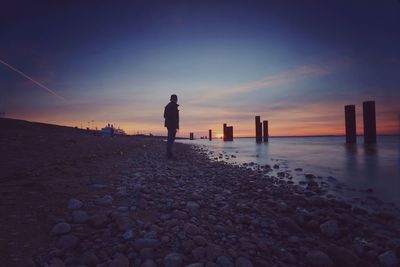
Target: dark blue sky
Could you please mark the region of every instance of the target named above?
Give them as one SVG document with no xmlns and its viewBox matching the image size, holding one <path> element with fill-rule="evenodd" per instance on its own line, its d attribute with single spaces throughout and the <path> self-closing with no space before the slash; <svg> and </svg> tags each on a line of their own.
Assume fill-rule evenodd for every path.
<svg viewBox="0 0 400 267">
<path fill-rule="evenodd" d="M 396 119 L 400 97 L 400 2 L 393 0 L 375 1 L 113 1 L 17 1 L 12 4 L 2 4 L 0 19 L 0 59 L 29 75 L 64 97 L 65 101 L 60 100 L 3 65 L 0 65 L 0 106 L 9 116 L 72 125 L 94 120 L 101 125 L 107 121 L 112 121 L 131 131 L 162 132 L 162 109 L 172 92 L 180 97 L 183 125 L 182 133 L 220 127 L 224 121 L 235 125 L 239 135 L 252 132 L 254 115 L 259 114 L 271 120 L 271 134 L 286 134 L 290 131 L 298 134 L 343 133 L 342 113 L 344 104 L 354 103 L 360 106 L 362 101 L 372 99 L 377 101 L 379 132 L 393 132 L 396 128 Z"/>
</svg>

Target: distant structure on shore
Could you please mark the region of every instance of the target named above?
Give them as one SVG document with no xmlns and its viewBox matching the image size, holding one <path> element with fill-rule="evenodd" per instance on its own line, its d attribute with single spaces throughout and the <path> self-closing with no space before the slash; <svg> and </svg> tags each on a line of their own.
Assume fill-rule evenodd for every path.
<svg viewBox="0 0 400 267">
<path fill-rule="evenodd" d="M 262 141 L 267 142 L 268 142 L 268 136 L 269 138 L 268 129 L 268 122 L 269 121 L 265 120 L 261 123 L 261 121 L 260 116 L 255 116 L 255 125 L 256 139 L 256 143 L 261 143 Z"/>
<path fill-rule="evenodd" d="M 101 129 L 101 135 L 105 137 L 113 137 L 115 135 L 126 135 L 125 131 L 122 129 L 118 128 L 114 128 L 113 124 L 108 123 L 105 127 Z"/>
<path fill-rule="evenodd" d="M 227 125 L 225 122 L 223 125 L 223 141 L 233 141 L 233 126 L 227 126 Z"/>
<path fill-rule="evenodd" d="M 364 101 L 363 104 L 363 116 L 364 138 L 364 144 L 376 144 L 377 140 L 376 127 L 376 120 L 375 101 Z M 356 118 L 355 105 L 345 105 L 345 121 L 346 143 L 349 144 L 353 144 L 357 143 L 356 124 Z"/>
</svg>

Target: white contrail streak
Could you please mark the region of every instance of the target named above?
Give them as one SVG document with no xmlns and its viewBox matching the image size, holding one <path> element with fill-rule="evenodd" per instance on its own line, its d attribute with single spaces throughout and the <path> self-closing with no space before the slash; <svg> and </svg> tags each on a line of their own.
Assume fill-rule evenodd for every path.
<svg viewBox="0 0 400 267">
<path fill-rule="evenodd" d="M 27 75 L 21 71 L 17 69 L 0 59 L 0 63 L 1 63 L 12 70 L 16 72 L 25 78 L 29 80 L 37 85 L 48 92 L 57 97 L 63 100 L 67 100 L 65 98 L 59 95 L 55 92 L 46 86 L 35 80 Z"/>
</svg>

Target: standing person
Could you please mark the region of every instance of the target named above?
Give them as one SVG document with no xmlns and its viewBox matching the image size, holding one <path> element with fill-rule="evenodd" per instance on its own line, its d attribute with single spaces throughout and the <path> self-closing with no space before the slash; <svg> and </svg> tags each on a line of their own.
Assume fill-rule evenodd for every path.
<svg viewBox="0 0 400 267">
<path fill-rule="evenodd" d="M 172 158 L 172 146 L 174 142 L 177 130 L 179 129 L 179 113 L 177 101 L 178 101 L 177 95 L 173 94 L 170 98 L 170 102 L 166 105 L 164 112 L 165 124 L 164 126 L 166 127 L 168 131 L 167 148 L 167 158 Z"/>
</svg>

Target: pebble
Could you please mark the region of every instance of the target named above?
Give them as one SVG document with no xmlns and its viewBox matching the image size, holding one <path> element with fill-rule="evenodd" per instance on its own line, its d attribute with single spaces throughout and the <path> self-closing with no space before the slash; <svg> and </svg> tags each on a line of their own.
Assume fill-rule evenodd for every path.
<svg viewBox="0 0 400 267">
<path fill-rule="evenodd" d="M 74 223 L 84 223 L 88 222 L 90 217 L 87 213 L 86 211 L 74 210 L 72 213 L 72 219 Z"/>
<path fill-rule="evenodd" d="M 242 257 L 238 257 L 235 262 L 235 267 L 253 267 L 253 265 L 249 259 Z"/>
<path fill-rule="evenodd" d="M 111 205 L 113 203 L 113 199 L 111 195 L 105 195 L 105 196 L 97 198 L 95 201 L 95 204 L 100 205 Z"/>
<path fill-rule="evenodd" d="M 142 267 L 157 267 L 157 265 L 153 260 L 149 259 L 145 261 L 141 266 Z M 134 266 L 136 266 L 135 264 Z"/>
<path fill-rule="evenodd" d="M 110 267 L 129 267 L 129 260 L 125 255 L 120 253 L 116 253 L 116 254 L 113 259 L 110 265 Z"/>
<path fill-rule="evenodd" d="M 220 265 L 222 267 L 234 267 L 234 266 L 230 259 L 223 255 L 217 257 L 217 261 L 216 261 L 218 265 Z"/>
<path fill-rule="evenodd" d="M 74 198 L 71 198 L 68 202 L 67 208 L 70 209 L 80 209 L 83 205 L 82 201 L 79 200 Z"/>
<path fill-rule="evenodd" d="M 89 225 L 93 227 L 94 228 L 101 228 L 105 227 L 108 223 L 109 219 L 108 220 L 107 216 L 101 214 L 97 214 L 92 216 L 91 216 L 89 220 Z"/>
<path fill-rule="evenodd" d="M 331 259 L 328 255 L 321 251 L 315 250 L 316 251 L 311 251 L 307 253 L 306 257 L 306 261 L 313 267 L 330 267 L 334 266 L 334 265 Z"/>
<path fill-rule="evenodd" d="M 60 235 L 69 233 L 71 230 L 71 225 L 65 222 L 61 222 L 59 223 L 58 223 L 52 228 L 51 233 L 53 235 Z"/>
<path fill-rule="evenodd" d="M 354 267 L 358 266 L 359 258 L 350 250 L 344 247 L 340 247 L 335 245 L 328 246 L 327 253 L 336 265 L 336 266 L 351 267 L 355 266 Z"/>
<path fill-rule="evenodd" d="M 323 235 L 327 236 L 328 237 L 334 237 L 338 235 L 339 233 L 338 226 L 336 220 L 328 220 L 320 225 L 320 229 Z"/>
<path fill-rule="evenodd" d="M 66 266 L 64 262 L 61 259 L 57 258 L 52 258 L 50 262 L 50 265 L 47 266 L 52 267 L 64 267 Z M 35 266 L 35 265 L 36 264 L 32 265 Z"/>
<path fill-rule="evenodd" d="M 389 250 L 379 255 L 379 261 L 383 266 L 387 267 L 391 267 L 398 266 L 399 262 L 397 257 L 395 253 L 393 251 Z"/>
<path fill-rule="evenodd" d="M 159 246 L 160 245 L 160 241 L 155 239 L 144 238 L 142 239 L 138 239 L 133 242 L 133 246 L 137 249 L 148 248 L 155 248 Z"/>
<path fill-rule="evenodd" d="M 183 261 L 184 257 L 182 254 L 178 253 L 170 253 L 164 257 L 164 266 L 167 267 L 179 267 L 183 266 Z"/>
<path fill-rule="evenodd" d="M 79 260 L 80 264 L 90 267 L 96 266 L 99 262 L 99 260 L 95 253 L 93 252 L 87 251 L 89 252 L 85 252 L 80 256 Z"/>
<path fill-rule="evenodd" d="M 184 228 L 185 232 L 191 235 L 196 235 L 200 233 L 200 232 L 199 228 L 195 225 L 190 223 L 186 223 L 184 226 Z"/>
<path fill-rule="evenodd" d="M 79 239 L 74 235 L 68 234 L 60 237 L 57 243 L 57 247 L 61 249 L 70 250 L 74 249 L 77 245 L 79 241 Z"/>
</svg>

